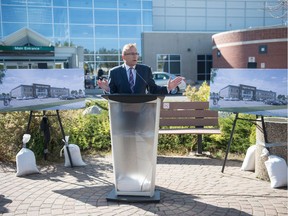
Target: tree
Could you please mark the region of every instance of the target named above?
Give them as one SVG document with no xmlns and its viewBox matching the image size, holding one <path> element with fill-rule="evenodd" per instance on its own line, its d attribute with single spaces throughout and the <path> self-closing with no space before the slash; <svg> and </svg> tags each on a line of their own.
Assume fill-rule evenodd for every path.
<svg viewBox="0 0 288 216">
<path fill-rule="evenodd" d="M 5 76 L 5 74 L 6 70 L 0 70 L 0 84 L 2 84 L 2 81 Z"/>
<path fill-rule="evenodd" d="M 280 100 L 285 100 L 286 99 L 285 95 L 279 95 L 276 97 Z"/>
</svg>

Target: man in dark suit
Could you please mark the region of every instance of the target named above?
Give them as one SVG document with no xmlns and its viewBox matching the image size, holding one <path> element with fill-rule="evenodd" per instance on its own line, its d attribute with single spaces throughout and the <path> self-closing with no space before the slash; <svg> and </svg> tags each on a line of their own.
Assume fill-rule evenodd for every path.
<svg viewBox="0 0 288 216">
<path fill-rule="evenodd" d="M 166 87 L 156 85 L 154 80 L 153 80 L 151 67 L 143 64 L 137 64 L 139 56 L 137 49 L 136 44 L 127 44 L 123 46 L 122 54 L 122 58 L 124 62 L 122 65 L 112 68 L 109 73 L 109 80 L 98 80 L 98 86 L 108 93 L 113 94 L 117 93 L 120 94 L 143 94 L 147 93 L 156 94 L 168 94 L 180 84 L 183 78 L 181 77 L 177 77 L 173 80 L 169 79 Z"/>
<path fill-rule="evenodd" d="M 153 155 L 154 137 L 154 133 L 156 122 L 156 104 L 142 103 L 113 103 L 110 107 L 111 129 L 111 142 L 113 146 L 113 152 L 115 152 L 114 162 L 115 180 L 117 187 L 117 191 L 132 192 L 148 192 L 152 186 L 152 177 Z M 148 92 L 152 94 L 167 94 L 179 85 L 183 77 L 178 77 L 173 80 L 169 80 L 167 87 L 159 86 L 155 84 L 152 75 L 152 71 L 149 66 L 141 64 L 137 64 L 139 56 L 137 51 L 136 44 L 127 44 L 123 46 L 122 57 L 124 64 L 113 68 L 109 71 L 109 76 L 108 80 L 98 80 L 98 86 L 108 93 L 113 94 L 144 94 Z"/>
</svg>

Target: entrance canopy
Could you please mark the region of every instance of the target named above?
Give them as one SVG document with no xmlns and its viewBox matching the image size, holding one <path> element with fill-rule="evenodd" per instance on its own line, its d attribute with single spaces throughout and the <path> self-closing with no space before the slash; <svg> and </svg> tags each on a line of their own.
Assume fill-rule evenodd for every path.
<svg viewBox="0 0 288 216">
<path fill-rule="evenodd" d="M 81 47 L 56 47 L 52 46 L 52 42 L 46 38 L 42 35 L 28 28 L 23 28 L 9 35 L 5 38 L 0 41 L 0 70 L 2 65 L 2 69 L 26 69 L 49 68 L 49 69 L 56 68 L 74 68 L 83 67 L 83 48 Z M 43 67 L 40 65 L 46 65 Z"/>
<path fill-rule="evenodd" d="M 0 55 L 3 56 L 30 56 L 37 55 L 54 56 L 54 46 L 51 46 L 51 45 L 50 41 L 45 38 L 41 35 L 27 28 L 23 28 L 18 31 L 12 34 L 3 40 L 2 43 L 3 45 L 0 46 Z"/>
<path fill-rule="evenodd" d="M 23 28 L 11 34 L 2 40 L 2 44 L 0 45 L 7 46 L 49 46 L 47 47 L 51 46 L 51 42 L 47 39 L 41 35 L 34 31 L 28 28 Z"/>
</svg>

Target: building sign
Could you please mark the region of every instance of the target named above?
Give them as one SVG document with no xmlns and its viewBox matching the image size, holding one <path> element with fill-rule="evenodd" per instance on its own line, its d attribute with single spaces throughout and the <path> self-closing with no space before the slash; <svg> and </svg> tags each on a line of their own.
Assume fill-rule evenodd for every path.
<svg viewBox="0 0 288 216">
<path fill-rule="evenodd" d="M 49 46 L 0 46 L 0 56 L 33 56 L 41 54 L 47 56 L 54 56 L 54 49 L 55 49 L 52 45 L 51 47 Z"/>
<path fill-rule="evenodd" d="M 18 51 L 33 51 L 40 52 L 38 51 L 43 52 L 54 52 L 54 48 L 52 45 L 51 47 L 45 46 L 0 46 L 0 51 L 11 51 L 9 52 Z"/>
</svg>

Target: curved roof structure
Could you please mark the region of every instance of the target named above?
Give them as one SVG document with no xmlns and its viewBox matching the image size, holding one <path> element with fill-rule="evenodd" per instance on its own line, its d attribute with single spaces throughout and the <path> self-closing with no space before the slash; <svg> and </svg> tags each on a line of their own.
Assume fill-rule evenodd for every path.
<svg viewBox="0 0 288 216">
<path fill-rule="evenodd" d="M 23 28 L 9 35 L 2 40 L 2 45 L 7 46 L 23 46 L 27 45 L 38 46 L 51 46 L 51 42 L 46 38 L 40 34 L 28 28 Z"/>
</svg>

